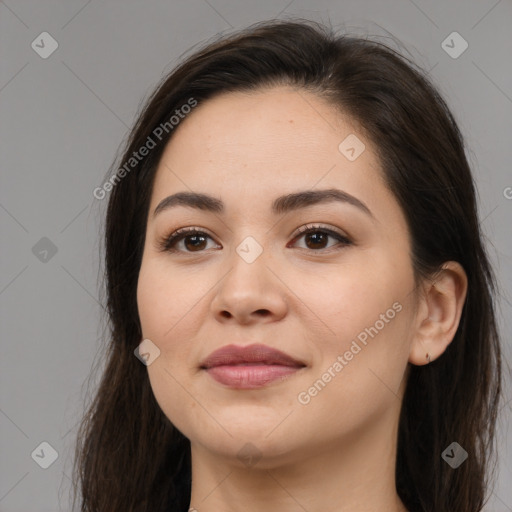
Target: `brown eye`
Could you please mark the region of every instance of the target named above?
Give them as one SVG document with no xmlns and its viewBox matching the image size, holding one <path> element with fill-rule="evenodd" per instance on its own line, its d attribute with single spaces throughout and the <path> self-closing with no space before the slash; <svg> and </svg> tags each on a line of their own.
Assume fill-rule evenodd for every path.
<svg viewBox="0 0 512 512">
<path fill-rule="evenodd" d="M 159 243 L 159 247 L 162 251 L 191 253 L 194 252 L 201 252 L 207 248 L 207 241 L 212 238 L 206 233 L 193 228 L 186 228 L 177 231 L 165 238 Z M 182 247 L 175 248 L 181 244 L 182 244 Z"/>
<path fill-rule="evenodd" d="M 295 237 L 294 242 L 302 238 L 304 238 L 306 249 L 314 251 L 319 251 L 325 249 L 329 249 L 336 246 L 343 247 L 349 245 L 352 243 L 347 237 L 329 229 L 318 227 L 307 227 L 308 226 L 299 230 L 300 232 L 299 236 Z M 329 238 L 337 240 L 339 242 L 329 245 L 328 246 Z"/>
<path fill-rule="evenodd" d="M 206 233 L 195 228 L 183 228 L 166 237 L 159 242 L 158 246 L 161 251 L 189 253 L 197 253 L 204 252 L 208 247 L 208 240 L 213 240 L 211 236 Z M 305 242 L 303 249 L 319 252 L 325 249 L 337 248 L 340 249 L 353 243 L 346 236 L 329 229 L 316 226 L 306 226 L 303 228 L 299 229 L 299 234 L 293 240 L 294 245 L 299 240 L 303 238 Z M 329 238 L 336 242 L 329 245 Z"/>
<path fill-rule="evenodd" d="M 321 232 L 314 232 L 312 233 L 307 233 L 305 236 L 305 241 L 308 248 L 313 249 L 318 249 L 325 248 L 325 244 L 328 242 L 329 235 L 325 233 Z"/>
<path fill-rule="evenodd" d="M 204 249 L 206 245 L 206 237 L 201 235 L 187 235 L 182 238 L 184 242 L 184 245 L 187 249 L 192 251 Z"/>
</svg>

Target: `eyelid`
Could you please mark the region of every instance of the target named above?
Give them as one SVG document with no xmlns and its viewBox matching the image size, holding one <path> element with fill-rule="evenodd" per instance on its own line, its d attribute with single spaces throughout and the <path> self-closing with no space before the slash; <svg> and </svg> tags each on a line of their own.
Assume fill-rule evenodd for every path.
<svg viewBox="0 0 512 512">
<path fill-rule="evenodd" d="M 295 233 L 293 236 L 293 240 L 299 236 L 314 230 L 323 231 L 327 232 L 345 239 L 352 242 L 352 237 L 347 234 L 347 233 L 336 228 L 325 225 L 313 223 L 309 223 L 296 229 Z"/>
<path fill-rule="evenodd" d="M 324 233 L 331 238 L 336 239 L 337 243 L 329 247 L 318 249 L 318 250 L 299 247 L 296 248 L 313 255 L 326 256 L 334 252 L 337 252 L 349 246 L 355 245 L 353 238 L 346 233 L 341 231 L 337 228 L 325 226 L 321 224 L 312 223 L 299 227 L 296 231 L 290 243 L 286 247 L 294 244 L 306 234 L 318 232 Z"/>
<path fill-rule="evenodd" d="M 299 248 L 299 249 L 311 252 L 325 253 L 337 248 L 341 243 L 342 247 L 355 244 L 352 237 L 344 232 L 342 232 L 336 228 L 325 226 L 321 224 L 310 223 L 296 229 L 293 235 L 291 235 L 292 239 L 290 243 L 294 243 L 304 235 L 314 231 L 323 232 L 339 241 L 337 245 L 319 250 Z M 157 241 L 157 248 L 163 252 L 171 252 L 187 254 L 193 254 L 195 251 L 182 251 L 171 248 L 172 246 L 184 239 L 187 235 L 202 234 L 206 235 L 215 242 L 215 238 L 207 229 L 194 226 L 189 226 L 180 228 L 165 236 Z M 206 252 L 205 250 L 197 251 L 198 254 Z"/>
<path fill-rule="evenodd" d="M 169 235 L 165 235 L 161 238 L 157 240 L 157 247 L 160 251 L 165 252 L 187 253 L 183 251 L 173 250 L 171 247 L 171 243 L 174 244 L 182 240 L 186 235 L 192 235 L 197 233 L 206 235 L 213 240 L 216 238 L 207 230 L 196 226 L 190 226 L 188 227 L 183 227 L 171 232 Z M 194 252 L 189 251 L 190 255 Z M 204 252 L 203 250 L 198 252 Z"/>
</svg>

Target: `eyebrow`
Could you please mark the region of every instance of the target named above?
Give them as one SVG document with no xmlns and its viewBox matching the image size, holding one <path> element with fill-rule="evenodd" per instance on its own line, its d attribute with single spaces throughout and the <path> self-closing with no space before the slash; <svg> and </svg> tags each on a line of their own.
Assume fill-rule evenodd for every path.
<svg viewBox="0 0 512 512">
<path fill-rule="evenodd" d="M 304 208 L 314 205 L 327 203 L 336 201 L 348 204 L 356 207 L 371 217 L 374 218 L 372 213 L 365 203 L 344 191 L 333 188 L 332 189 L 303 191 L 287 194 L 277 198 L 272 202 L 271 210 L 274 215 L 279 215 L 287 212 Z M 224 203 L 219 199 L 204 193 L 192 192 L 179 192 L 165 198 L 158 204 L 153 213 L 153 218 L 163 211 L 178 206 L 183 206 L 220 214 L 224 212 Z"/>
</svg>

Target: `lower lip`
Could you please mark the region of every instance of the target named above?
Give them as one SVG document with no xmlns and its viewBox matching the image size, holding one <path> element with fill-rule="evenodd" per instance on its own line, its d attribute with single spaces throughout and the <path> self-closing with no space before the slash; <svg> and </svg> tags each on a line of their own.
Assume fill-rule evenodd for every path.
<svg viewBox="0 0 512 512">
<path fill-rule="evenodd" d="M 214 379 L 220 383 L 235 389 L 253 389 L 262 387 L 271 382 L 284 379 L 301 369 L 300 367 L 294 367 L 278 365 L 236 365 L 232 366 L 226 365 L 206 369 L 207 373 Z"/>
</svg>

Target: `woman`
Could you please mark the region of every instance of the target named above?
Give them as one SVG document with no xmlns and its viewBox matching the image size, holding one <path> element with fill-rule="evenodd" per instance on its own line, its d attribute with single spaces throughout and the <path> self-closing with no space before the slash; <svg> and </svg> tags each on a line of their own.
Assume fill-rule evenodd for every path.
<svg viewBox="0 0 512 512">
<path fill-rule="evenodd" d="M 464 152 L 462 137 L 446 104 L 426 78 L 414 65 L 380 43 L 335 35 L 313 22 L 265 22 L 220 40 L 193 54 L 163 81 L 140 114 L 117 169 L 94 196 L 110 195 L 106 223 L 106 280 L 112 336 L 104 377 L 81 427 L 76 461 L 83 511 L 344 511 L 475 512 L 481 510 L 487 496 L 501 379 L 500 350 L 493 305 L 494 278 L 481 240 L 472 176 Z"/>
</svg>

